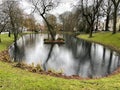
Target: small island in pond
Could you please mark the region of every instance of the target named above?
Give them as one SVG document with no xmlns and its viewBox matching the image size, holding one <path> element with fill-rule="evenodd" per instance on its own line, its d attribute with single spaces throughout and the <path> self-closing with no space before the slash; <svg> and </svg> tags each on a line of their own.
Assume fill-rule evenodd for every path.
<svg viewBox="0 0 120 90">
<path fill-rule="evenodd" d="M 65 40 L 62 38 L 57 38 L 59 39 L 55 40 L 44 39 L 44 44 L 65 44 Z"/>
</svg>

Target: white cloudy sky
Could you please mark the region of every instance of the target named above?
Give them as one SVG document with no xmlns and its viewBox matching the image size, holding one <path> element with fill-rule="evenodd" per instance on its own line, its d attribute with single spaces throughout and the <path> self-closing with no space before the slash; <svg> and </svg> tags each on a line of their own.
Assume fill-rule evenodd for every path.
<svg viewBox="0 0 120 90">
<path fill-rule="evenodd" d="M 56 15 L 57 16 L 65 12 L 66 11 L 71 11 L 73 3 L 74 4 L 76 3 L 74 2 L 78 0 L 62 0 L 61 0 L 59 6 L 55 8 L 55 9 L 50 12 L 51 13 Z M 22 2 L 21 3 L 21 7 L 24 8 L 24 11 L 29 14 L 30 14 L 31 10 L 30 7 L 32 6 L 27 2 L 25 1 L 27 0 L 21 0 Z M 35 18 L 36 17 L 38 22 L 42 22 L 40 17 L 38 16 L 40 15 L 35 14 Z"/>
<path fill-rule="evenodd" d="M 71 11 L 72 7 L 72 6 L 75 2 L 75 0 L 61 0 L 61 2 L 59 6 L 54 10 L 52 11 L 56 14 L 60 14 L 66 11 Z"/>
<path fill-rule="evenodd" d="M 58 7 L 57 6 L 55 10 L 52 10 L 52 13 L 55 14 L 60 14 L 66 11 L 70 11 L 72 8 L 72 6 L 75 2 L 75 0 L 61 0 L 61 1 Z M 24 0 L 22 0 L 21 5 L 25 10 L 28 14 L 30 11 L 30 4 L 28 3 Z"/>
</svg>

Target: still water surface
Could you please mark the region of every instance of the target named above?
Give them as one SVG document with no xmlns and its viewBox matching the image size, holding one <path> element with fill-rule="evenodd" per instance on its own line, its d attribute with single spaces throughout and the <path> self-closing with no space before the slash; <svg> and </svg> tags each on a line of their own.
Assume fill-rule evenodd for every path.
<svg viewBox="0 0 120 90">
<path fill-rule="evenodd" d="M 65 39 L 65 44 L 59 45 L 56 44 L 52 45 L 44 44 L 44 38 L 47 38 L 47 35 L 33 34 L 29 34 L 31 35 L 26 35 L 22 37 L 18 40 L 17 59 L 18 61 L 23 62 L 27 64 L 31 64 L 34 63 L 35 65 L 39 64 L 46 70 L 54 70 L 57 72 L 64 72 L 62 73 L 69 76 L 72 75 L 78 75 L 84 78 L 88 77 L 91 78 L 102 77 L 106 76 L 110 74 L 117 69 L 120 65 L 120 55 L 114 51 L 110 50 L 110 49 L 98 44 L 87 42 L 83 40 L 78 39 L 68 35 L 63 36 Z M 12 45 L 9 50 L 11 58 L 14 58 L 14 52 L 13 54 L 14 48 L 14 46 Z"/>
</svg>

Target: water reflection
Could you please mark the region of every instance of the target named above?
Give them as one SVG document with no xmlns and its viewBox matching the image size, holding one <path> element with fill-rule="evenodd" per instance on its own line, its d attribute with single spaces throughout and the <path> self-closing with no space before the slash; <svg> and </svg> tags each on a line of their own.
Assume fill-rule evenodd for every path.
<svg viewBox="0 0 120 90">
<path fill-rule="evenodd" d="M 44 41 L 44 38 L 47 38 L 47 35 L 43 35 L 37 34 L 36 35 L 32 34 L 33 35 L 28 35 L 24 36 L 18 40 L 18 47 L 17 58 L 19 61 L 23 61 L 28 64 L 34 63 L 35 65 L 40 64 L 44 69 L 45 70 L 49 70 L 49 69 L 57 71 L 61 71 L 66 75 L 78 75 L 84 77 L 88 77 L 92 78 L 97 77 L 102 77 L 107 75 L 111 73 L 119 67 L 120 63 L 120 55 L 117 53 L 113 51 L 98 44 L 87 42 L 83 40 L 77 39 L 68 35 L 65 36 L 66 43 L 63 45 L 56 45 L 58 44 L 52 45 L 45 45 L 43 41 Z M 11 57 L 15 57 L 13 55 L 14 48 L 15 47 L 11 46 L 10 51 L 9 49 Z"/>
</svg>

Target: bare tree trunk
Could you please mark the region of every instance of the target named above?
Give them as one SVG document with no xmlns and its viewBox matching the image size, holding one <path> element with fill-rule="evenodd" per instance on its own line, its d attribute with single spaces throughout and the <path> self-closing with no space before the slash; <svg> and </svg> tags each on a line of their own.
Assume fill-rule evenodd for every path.
<svg viewBox="0 0 120 90">
<path fill-rule="evenodd" d="M 106 15 L 107 13 L 106 18 L 105 31 L 109 31 L 109 26 L 110 16 L 112 5 L 111 1 L 110 0 L 106 1 L 108 2 L 107 7 Z"/>
<path fill-rule="evenodd" d="M 9 30 L 8 38 L 9 37 L 11 37 L 11 34 Z"/>
<path fill-rule="evenodd" d="M 119 26 L 119 32 L 120 30 L 120 24 Z"/>
<path fill-rule="evenodd" d="M 117 8 L 114 7 L 114 11 L 113 18 L 114 18 L 113 25 L 113 34 L 116 34 L 116 29 L 117 17 Z"/>
<path fill-rule="evenodd" d="M 10 17 L 11 23 L 14 33 L 14 53 L 15 57 L 14 55 L 14 61 L 18 60 L 17 59 L 16 57 L 17 55 L 17 34 L 18 34 L 15 28 L 14 21 L 13 23 L 13 19 L 14 18 Z"/>
<path fill-rule="evenodd" d="M 14 53 L 15 57 L 14 55 L 14 60 L 16 63 L 17 57 L 17 37 L 14 33 Z"/>
<path fill-rule="evenodd" d="M 90 31 L 89 38 L 93 37 L 92 36 L 92 34 L 94 29 L 94 25 L 93 24 L 89 25 L 92 27 L 90 27 Z"/>
<path fill-rule="evenodd" d="M 97 20 L 96 25 L 95 32 L 98 31 L 98 27 L 99 19 L 99 15 L 97 15 Z"/>
<path fill-rule="evenodd" d="M 1 42 L 1 31 L 0 33 L 0 44 Z"/>
<path fill-rule="evenodd" d="M 14 61 L 18 60 L 17 59 L 17 52 L 18 50 L 17 45 L 18 33 L 16 29 L 15 30 L 15 26 L 16 25 L 12 24 L 13 25 L 14 33 L 14 56 L 15 54 Z"/>
<path fill-rule="evenodd" d="M 109 21 L 110 17 L 108 13 L 107 15 L 105 27 L 105 31 L 109 31 L 109 28 L 108 30 L 109 26 Z"/>
<path fill-rule="evenodd" d="M 120 2 L 120 0 L 110 0 L 113 2 L 114 6 L 113 21 L 113 34 L 117 33 L 116 32 L 116 28 L 117 18 L 117 12 L 119 8 Z"/>
<path fill-rule="evenodd" d="M 51 29 L 52 29 L 52 28 L 46 19 L 43 15 L 41 15 L 45 22 L 46 22 L 48 28 L 48 32 L 49 31 L 51 36 L 54 41 L 55 39 L 55 37 L 53 36 L 55 36 Z"/>
</svg>

